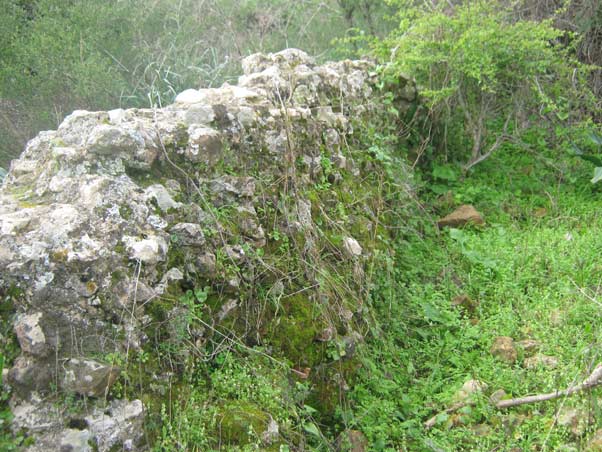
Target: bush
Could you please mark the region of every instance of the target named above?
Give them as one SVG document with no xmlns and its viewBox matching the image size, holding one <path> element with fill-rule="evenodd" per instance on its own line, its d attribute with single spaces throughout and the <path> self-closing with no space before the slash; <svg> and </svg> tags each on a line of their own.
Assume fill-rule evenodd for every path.
<svg viewBox="0 0 602 452">
<path fill-rule="evenodd" d="M 535 22 L 515 19 L 512 10 L 504 8 L 499 2 L 481 0 L 452 7 L 444 2 L 434 9 L 410 6 L 402 0 L 398 0 L 397 5 L 407 4 L 399 16 L 399 27 L 386 39 L 376 42 L 374 46 L 377 55 L 388 63 L 385 74 L 394 79 L 400 72 L 415 77 L 436 124 L 440 125 L 440 141 L 446 149 L 450 145 L 454 157 L 465 161 L 464 166 L 465 171 L 486 159 L 499 148 L 511 132 L 517 132 L 529 126 L 529 115 L 553 112 L 561 119 L 567 119 L 570 108 L 569 94 L 572 89 L 567 75 L 580 66 L 559 42 L 562 32 L 554 28 L 550 21 Z M 465 147 L 471 150 L 466 157 Z"/>
</svg>

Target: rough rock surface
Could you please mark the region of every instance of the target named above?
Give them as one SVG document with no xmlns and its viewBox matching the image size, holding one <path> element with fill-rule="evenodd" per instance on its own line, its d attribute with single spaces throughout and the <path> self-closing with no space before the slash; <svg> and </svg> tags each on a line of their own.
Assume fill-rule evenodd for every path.
<svg viewBox="0 0 602 452">
<path fill-rule="evenodd" d="M 319 66 L 302 51 L 291 49 L 275 54 L 249 56 L 243 63 L 244 73 L 237 86 L 183 91 L 168 108 L 117 110 L 106 112 L 74 111 L 56 130 L 41 132 L 12 164 L 0 190 L 0 296 L 11 299 L 17 312 L 13 325 L 22 351 L 7 375 L 14 392 L 15 430 L 24 429 L 38 439 L 31 450 L 86 450 L 86 443 L 100 450 L 137 450 L 142 435 L 143 407 L 140 401 L 115 400 L 103 409 L 104 397 L 119 374 L 108 356 L 142 351 L 156 333 L 167 343 L 176 343 L 188 308 L 164 306 L 190 289 L 209 286 L 215 295 L 204 311 L 212 326 L 226 320 L 235 328 L 237 309 L 252 309 L 251 288 L 279 273 L 269 265 L 257 272 L 254 257 L 261 248 L 264 263 L 273 249 L 285 250 L 295 239 L 308 266 L 301 282 L 290 281 L 284 288 L 296 301 L 324 305 L 324 318 L 341 318 L 335 330 L 349 338 L 359 334 L 352 325 L 361 306 L 361 297 L 338 294 L 318 279 L 316 269 L 330 258 L 335 266 L 348 265 L 353 276 L 347 287 L 362 287 L 363 265 L 370 256 L 364 243 L 374 226 L 369 198 L 354 202 L 357 209 L 332 228 L 358 231 L 341 242 L 323 239 L 314 221 L 317 197 L 337 205 L 339 193 L 348 193 L 347 180 L 357 185 L 372 169 L 358 166 L 345 144 L 353 132 L 353 120 L 384 115 L 374 97 L 372 63 L 364 61 L 343 61 Z M 56 390 L 56 381 L 62 391 L 88 398 L 86 415 L 58 413 L 46 396 Z M 401 111 L 417 98 L 413 84 L 403 81 L 397 107 Z M 206 328 L 184 329 L 201 345 L 210 338 Z M 246 324 L 242 332 L 258 338 L 268 315 L 251 332 Z M 336 309 L 336 315 L 327 316 L 328 309 Z M 281 354 L 291 353 L 282 345 Z"/>
<path fill-rule="evenodd" d="M 518 354 L 516 349 L 512 337 L 501 336 L 496 338 L 490 350 L 491 354 L 500 360 L 510 364 L 512 364 L 516 361 Z"/>
<path fill-rule="evenodd" d="M 448 215 L 438 220 L 437 224 L 440 228 L 447 227 L 457 227 L 464 226 L 468 224 L 480 225 L 484 225 L 484 220 L 480 213 L 471 205 L 463 205 L 458 208 Z"/>
</svg>

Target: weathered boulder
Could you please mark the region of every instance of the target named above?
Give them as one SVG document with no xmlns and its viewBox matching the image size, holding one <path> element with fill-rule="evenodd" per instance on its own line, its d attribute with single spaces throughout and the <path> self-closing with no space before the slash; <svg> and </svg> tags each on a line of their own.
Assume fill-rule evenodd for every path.
<svg viewBox="0 0 602 452">
<path fill-rule="evenodd" d="M 372 191 L 374 166 L 359 166 L 347 145 L 354 137 L 354 122 L 384 115 L 375 99 L 373 64 L 367 61 L 344 61 L 320 65 L 300 50 L 290 49 L 272 55 L 252 55 L 243 62 L 244 73 L 237 86 L 183 91 L 170 106 L 160 109 L 121 109 L 104 112 L 75 111 L 54 131 L 44 131 L 28 143 L 21 157 L 13 162 L 0 188 L 0 295 L 10 298 L 15 307 L 14 329 L 22 351 L 6 377 L 15 391 L 15 410 L 40 413 L 39 425 L 17 424 L 35 434 L 44 450 L 77 449 L 90 441 L 100 450 L 138 448 L 144 411 L 141 402 L 114 401 L 106 415 L 96 409 L 121 373 L 105 357 L 142 353 L 151 341 L 172 347 L 209 342 L 213 327 L 226 321 L 230 330 L 253 337 L 253 343 L 261 342 L 264 331 L 278 329 L 284 339 L 272 340 L 271 351 L 309 369 L 323 353 L 307 353 L 311 348 L 328 346 L 313 339 L 328 323 L 350 351 L 360 341 L 355 314 L 362 309 L 360 292 L 365 287 L 363 267 L 372 254 L 366 248 L 379 213 L 368 196 L 355 199 L 350 213 L 341 208 L 353 190 Z M 58 390 L 90 398 L 85 429 L 74 431 L 67 422 L 45 422 L 49 402 L 40 396 Z M 287 302 L 263 312 L 256 307 L 257 287 L 274 287 L 281 281 L 280 297 Z M 401 112 L 416 98 L 413 83 L 403 80 L 404 92 L 395 99 Z M 342 284 L 334 289 L 321 275 L 335 267 Z M 292 347 L 286 332 L 299 330 L 304 334 Z M 149 378 L 160 379 L 159 371 L 148 369 Z M 201 314 L 206 325 L 190 325 Z M 277 314 L 283 317 L 268 329 L 267 325 Z M 258 319 L 254 325 L 242 322 L 251 317 Z"/>
<path fill-rule="evenodd" d="M 515 347 L 513 339 L 511 337 L 503 336 L 499 336 L 501 337 L 496 337 L 490 349 L 491 354 L 496 357 L 496 358 L 509 364 L 513 364 L 516 360 L 518 355 L 517 351 Z"/>
<path fill-rule="evenodd" d="M 448 215 L 438 220 L 437 223 L 440 228 L 447 227 L 458 227 L 468 225 L 466 224 L 480 225 L 484 225 L 484 220 L 481 214 L 471 205 L 463 205 L 458 208 Z"/>
</svg>

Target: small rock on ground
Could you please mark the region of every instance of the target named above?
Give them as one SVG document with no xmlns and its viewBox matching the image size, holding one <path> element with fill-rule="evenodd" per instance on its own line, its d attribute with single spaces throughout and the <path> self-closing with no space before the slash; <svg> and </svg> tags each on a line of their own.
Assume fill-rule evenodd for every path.
<svg viewBox="0 0 602 452">
<path fill-rule="evenodd" d="M 450 214 L 438 220 L 437 225 L 438 223 L 439 228 L 448 227 L 455 227 L 464 226 L 470 223 L 477 225 L 484 225 L 484 220 L 481 214 L 471 205 L 462 205 Z"/>
<path fill-rule="evenodd" d="M 517 352 L 512 338 L 504 336 L 500 336 L 495 339 L 490 351 L 492 355 L 500 360 L 513 365 L 517 358 Z"/>
</svg>

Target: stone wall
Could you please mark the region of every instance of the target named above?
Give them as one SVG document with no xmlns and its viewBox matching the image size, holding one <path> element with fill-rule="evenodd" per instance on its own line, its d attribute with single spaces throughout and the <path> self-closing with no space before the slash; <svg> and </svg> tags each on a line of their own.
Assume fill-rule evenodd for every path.
<svg viewBox="0 0 602 452">
<path fill-rule="evenodd" d="M 139 401 L 116 400 L 110 389 L 120 378 L 121 364 L 110 358 L 144 349 L 156 341 L 177 344 L 185 333 L 189 354 L 199 353 L 226 330 L 249 346 L 268 344 L 274 356 L 288 361 L 293 368 L 320 368 L 325 344 L 335 339 L 352 349 L 366 329 L 363 282 L 378 230 L 379 208 L 369 194 L 375 188 L 378 160 L 365 159 L 349 144 L 356 139 L 355 123 L 381 120 L 384 114 L 375 87 L 374 67 L 368 61 L 345 61 L 319 66 L 303 52 L 291 49 L 275 54 L 249 56 L 243 63 L 244 74 L 236 86 L 184 91 L 167 108 L 72 112 L 56 131 L 41 132 L 12 164 L 0 190 L 0 296 L 15 306 L 14 329 L 21 351 L 5 378 L 12 389 L 16 429 L 27 428 L 38 440 L 31 450 L 50 450 L 61 445 L 96 444 L 101 451 L 115 446 L 136 449 L 142 444 L 143 404 Z M 83 413 L 74 415 L 54 409 L 47 401 L 49 394 L 71 394 L 89 401 Z M 402 79 L 394 102 L 402 113 L 416 100 L 413 84 Z M 330 269 L 343 276 L 336 285 L 323 276 Z M 276 294 L 280 304 L 275 307 L 261 301 Z M 160 366 L 149 367 L 147 373 L 161 379 Z M 300 337 L 287 337 L 299 330 Z"/>
</svg>

